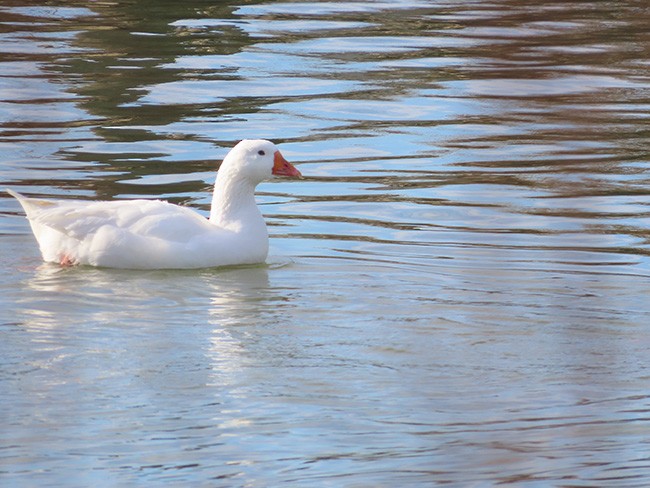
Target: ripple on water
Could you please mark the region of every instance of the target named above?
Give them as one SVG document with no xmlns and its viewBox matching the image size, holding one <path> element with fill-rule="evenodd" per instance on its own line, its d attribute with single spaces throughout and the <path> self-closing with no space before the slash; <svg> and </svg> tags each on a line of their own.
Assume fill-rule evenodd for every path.
<svg viewBox="0 0 650 488">
<path fill-rule="evenodd" d="M 165 198 L 207 212 L 217 163 L 239 138 L 267 137 L 275 140 L 306 177 L 298 181 L 275 180 L 259 185 L 258 199 L 272 238 L 268 265 L 192 271 L 138 271 L 59 267 L 42 264 L 27 224 L 14 199 L 0 198 L 0 261 L 5 272 L 0 279 L 0 391 L 3 401 L 2 479 L 10 485 L 93 486 L 109 478 L 122 485 L 151 482 L 223 486 L 356 486 L 506 484 L 521 486 L 647 486 L 649 481 L 647 456 L 649 279 L 647 216 L 647 26 L 635 2 L 501 2 L 277 2 L 254 5 L 183 2 L 154 6 L 102 3 L 81 7 L 0 6 L 4 21 L 0 41 L 0 185 L 39 195 L 98 199 Z"/>
</svg>

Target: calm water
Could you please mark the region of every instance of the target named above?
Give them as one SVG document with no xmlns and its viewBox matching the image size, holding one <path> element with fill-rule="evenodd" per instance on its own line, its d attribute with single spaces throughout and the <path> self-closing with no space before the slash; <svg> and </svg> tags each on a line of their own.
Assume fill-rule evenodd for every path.
<svg viewBox="0 0 650 488">
<path fill-rule="evenodd" d="M 0 485 L 12 487 L 62 486 L 373 487 L 417 486 L 642 487 L 650 485 L 650 131 L 650 17 L 645 1 L 572 1 L 236 2 L 179 1 L 77 2 L 9 1 L 0 6 L 0 186 L 46 197 L 93 199 L 164 198 L 207 214 L 215 169 L 229 148 L 242 137 L 274 139 L 307 178 L 263 183 L 257 196 L 272 235 L 268 265 L 220 270 L 131 272 L 43 265 L 17 201 L 0 197 L 0 397 Z"/>
</svg>

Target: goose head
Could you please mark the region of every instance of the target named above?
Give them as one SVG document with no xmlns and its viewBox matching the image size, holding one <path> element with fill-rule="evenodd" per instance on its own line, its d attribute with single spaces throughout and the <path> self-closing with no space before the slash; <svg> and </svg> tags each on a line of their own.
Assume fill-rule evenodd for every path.
<svg viewBox="0 0 650 488">
<path fill-rule="evenodd" d="M 270 178 L 274 175 L 294 177 L 300 177 L 301 173 L 284 158 L 276 146 L 272 142 L 265 140 L 243 140 L 233 147 L 224 159 L 218 171 L 215 184 L 210 215 L 210 221 L 222 226 L 227 226 L 234 222 L 246 222 L 259 221 L 265 230 L 265 225 L 255 202 L 254 193 L 255 187 L 261 182 Z"/>
<path fill-rule="evenodd" d="M 294 177 L 300 177 L 301 173 L 291 164 L 286 160 L 276 146 L 272 142 L 265 140 L 243 140 L 236 145 L 227 155 L 222 164 L 219 173 L 226 173 L 232 176 L 237 175 L 237 179 L 245 180 L 255 186 L 259 183 L 270 178 L 274 175 Z"/>
</svg>

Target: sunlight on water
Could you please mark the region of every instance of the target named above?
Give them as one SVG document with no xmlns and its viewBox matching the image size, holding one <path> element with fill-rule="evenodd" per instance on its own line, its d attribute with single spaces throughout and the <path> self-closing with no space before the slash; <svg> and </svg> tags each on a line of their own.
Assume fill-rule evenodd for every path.
<svg viewBox="0 0 650 488">
<path fill-rule="evenodd" d="M 26 219 L 14 199 L 0 198 L 0 257 L 5 272 L 0 280 L 0 392 L 4 427 L 0 452 L 2 486 L 97 486 L 165 483 L 182 486 L 609 486 L 644 487 L 650 483 L 647 449 L 650 262 L 649 247 L 647 13 L 637 2 L 527 2 L 496 0 L 464 2 L 157 2 L 32 5 L 13 1 L 0 7 L 0 186 L 46 197 L 92 199 L 163 198 L 208 214 L 215 171 L 229 148 L 242 138 L 271 138 L 306 177 L 299 181 L 276 180 L 260 184 L 257 199 L 268 225 L 272 248 L 266 265 L 194 271 L 137 271 L 59 267 L 42 263 Z"/>
</svg>

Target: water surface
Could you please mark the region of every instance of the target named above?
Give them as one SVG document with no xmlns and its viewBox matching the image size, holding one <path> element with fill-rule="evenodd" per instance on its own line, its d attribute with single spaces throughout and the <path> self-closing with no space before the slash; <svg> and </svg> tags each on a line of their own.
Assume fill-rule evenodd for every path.
<svg viewBox="0 0 650 488">
<path fill-rule="evenodd" d="M 269 225 L 271 250 L 267 265 L 217 270 L 141 272 L 83 268 L 64 269 L 42 263 L 23 213 L 14 199 L 0 198 L 0 311 L 1 482 L 7 486 L 275 486 L 646 486 L 650 483 L 649 428 L 650 269 L 648 151 L 648 12 L 642 2 L 522 2 L 514 0 L 368 2 L 74 2 L 38 4 L 13 0 L 0 6 L 0 185 L 43 197 L 90 199 L 163 198 L 207 214 L 215 171 L 229 148 L 242 138 L 271 138 L 307 178 L 299 181 L 275 180 L 260 185 L 257 199 Z"/>
</svg>

